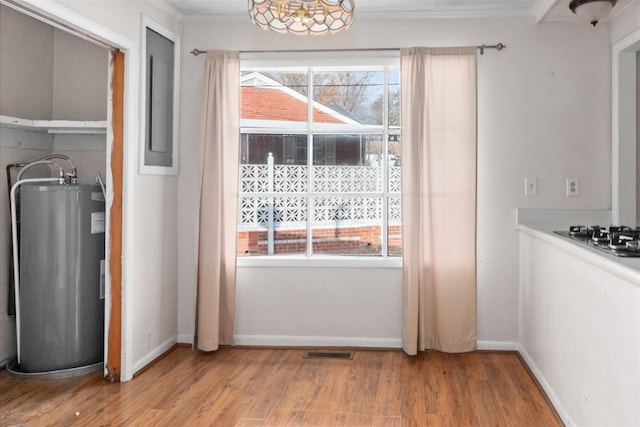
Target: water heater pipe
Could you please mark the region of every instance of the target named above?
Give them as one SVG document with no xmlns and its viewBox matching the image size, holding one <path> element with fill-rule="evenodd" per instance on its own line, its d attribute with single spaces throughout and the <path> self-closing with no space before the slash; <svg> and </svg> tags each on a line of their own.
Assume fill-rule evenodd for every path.
<svg viewBox="0 0 640 427">
<path fill-rule="evenodd" d="M 34 178 L 30 179 L 18 180 L 12 187 L 10 192 L 11 218 L 12 243 L 14 274 L 14 289 L 16 316 L 16 332 L 17 354 L 17 363 L 20 364 L 20 306 L 19 275 L 19 267 L 18 240 L 17 221 L 16 198 L 16 191 L 21 184 L 33 182 L 59 182 L 59 178 Z M 23 168 L 23 170 L 32 165 L 37 162 L 33 162 Z"/>
<path fill-rule="evenodd" d="M 61 154 L 52 154 L 44 157 L 42 160 L 60 159 L 64 160 L 68 163 L 71 168 L 71 173 L 67 174 L 73 184 L 77 183 L 77 170 L 75 165 L 71 159 L 71 158 L 65 155 Z"/>
<path fill-rule="evenodd" d="M 101 188 L 105 202 L 107 197 L 106 194 L 106 190 L 104 182 L 100 173 L 101 172 L 97 172 L 96 178 Z"/>
<path fill-rule="evenodd" d="M 60 177 L 64 179 L 64 171 L 62 167 L 58 164 L 45 159 L 46 160 L 39 160 L 31 162 L 25 165 L 17 174 L 16 181 L 20 181 L 22 176 L 26 171 L 32 167 L 39 165 L 44 165 L 57 166 Z"/>
<path fill-rule="evenodd" d="M 52 154 L 40 158 L 30 162 L 25 162 L 9 164 L 6 166 L 7 172 L 7 177 L 10 178 L 10 174 L 9 170 L 13 168 L 22 168 L 32 163 L 55 159 L 60 159 L 64 160 L 68 163 L 71 168 L 72 173 L 70 175 L 73 177 L 77 177 L 77 170 L 75 165 L 71 159 L 67 156 L 62 154 Z M 60 166 L 56 163 L 50 161 L 47 165 L 54 166 L 54 165 L 60 169 Z M 11 187 L 12 184 L 9 184 L 9 192 Z"/>
</svg>

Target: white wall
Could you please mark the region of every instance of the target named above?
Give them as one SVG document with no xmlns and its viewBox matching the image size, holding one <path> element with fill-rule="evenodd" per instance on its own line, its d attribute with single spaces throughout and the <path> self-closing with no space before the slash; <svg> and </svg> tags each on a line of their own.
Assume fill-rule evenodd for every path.
<svg viewBox="0 0 640 427">
<path fill-rule="evenodd" d="M 81 2 L 70 0 L 57 2 L 72 11 L 86 18 L 85 26 L 98 32 L 114 34 L 117 39 L 126 40 L 125 123 L 125 153 L 123 283 L 124 300 L 123 315 L 123 380 L 131 379 L 131 375 L 173 344 L 177 338 L 177 315 L 178 255 L 176 243 L 178 236 L 177 223 L 178 201 L 176 176 L 139 175 L 138 170 L 138 158 L 140 139 L 139 75 L 141 32 L 141 20 L 143 14 L 179 35 L 182 30 L 176 14 L 157 3 L 137 1 Z"/>
<path fill-rule="evenodd" d="M 107 49 L 88 42 L 77 37 L 59 30 L 55 30 L 54 34 L 53 83 L 53 104 L 52 119 L 73 120 L 107 120 L 107 100 L 109 56 Z"/>
<path fill-rule="evenodd" d="M 402 278 L 401 270 L 390 268 L 330 268 L 331 274 L 327 275 L 327 268 L 258 268 L 247 267 L 238 269 L 237 284 L 237 317 L 235 327 L 236 345 L 323 346 L 401 347 L 402 321 Z"/>
<path fill-rule="evenodd" d="M 611 208 L 611 70 L 609 30 L 605 24 L 595 28 L 577 23 L 534 23 L 532 19 L 405 20 L 386 22 L 358 20 L 348 32 L 326 37 L 292 37 L 261 31 L 246 20 L 235 22 L 196 20 L 184 23 L 181 117 L 181 175 L 179 181 L 179 236 L 178 243 L 180 287 L 179 294 L 179 332 L 188 336 L 193 333 L 195 266 L 195 222 L 198 203 L 197 199 L 201 84 L 204 58 L 186 54 L 193 48 L 253 50 L 359 48 L 467 45 L 502 42 L 509 47 L 501 52 L 488 50 L 478 60 L 478 338 L 494 346 L 513 345 L 518 341 L 518 242 L 514 214 L 515 208 Z M 238 326 L 253 321 L 257 331 L 261 321 L 244 312 L 245 295 L 276 284 L 281 279 L 253 268 L 250 273 L 239 270 Z M 285 271 L 293 282 L 305 283 L 313 275 L 319 287 L 345 279 L 340 269 L 325 269 L 318 280 L 316 270 L 293 269 Z M 381 300 L 359 309 L 364 317 L 393 309 L 393 303 Z M 524 176 L 538 176 L 539 196 L 524 197 Z M 287 309 L 286 295 L 274 293 L 268 308 L 273 315 Z M 580 197 L 566 198 L 565 177 L 579 177 Z M 398 270 L 393 278 L 371 278 L 371 285 L 363 284 L 359 292 L 366 293 L 386 280 L 396 283 L 402 278 Z M 334 318 L 347 322 L 352 305 L 343 312 L 331 311 Z M 302 336 L 314 334 L 301 325 L 290 334 Z M 295 317 L 281 321 L 297 326 Z M 395 311 L 391 318 L 401 315 Z"/>
<path fill-rule="evenodd" d="M 0 77 L 0 114 L 10 116 L 34 119 L 51 119 L 52 112 L 53 78 L 53 51 L 54 31 L 53 27 L 42 24 L 4 5 L 0 5 Z"/>
<path fill-rule="evenodd" d="M 108 60 L 108 50 L 69 34 L 8 7 L 0 4 L 0 76 L 0 114 L 9 116 L 32 119 L 105 120 L 107 116 Z"/>
</svg>

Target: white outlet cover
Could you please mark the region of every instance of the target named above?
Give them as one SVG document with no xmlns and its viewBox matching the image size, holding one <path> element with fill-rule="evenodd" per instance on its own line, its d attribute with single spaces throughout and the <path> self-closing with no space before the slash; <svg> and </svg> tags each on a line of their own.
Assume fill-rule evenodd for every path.
<svg viewBox="0 0 640 427">
<path fill-rule="evenodd" d="M 579 183 L 579 179 L 577 178 L 570 177 L 566 178 L 566 191 L 567 197 L 575 197 L 579 196 L 580 192 Z"/>
</svg>

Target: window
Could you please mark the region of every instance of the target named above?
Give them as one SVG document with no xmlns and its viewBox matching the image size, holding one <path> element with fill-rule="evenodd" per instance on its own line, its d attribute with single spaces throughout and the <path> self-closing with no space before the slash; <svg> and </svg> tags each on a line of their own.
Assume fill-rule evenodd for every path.
<svg viewBox="0 0 640 427">
<path fill-rule="evenodd" d="M 238 256 L 269 255 L 304 255 L 401 256 L 400 176 L 401 157 L 399 69 L 387 66 L 348 67 L 281 69 L 243 69 L 241 79 L 241 140 L 239 192 Z"/>
</svg>

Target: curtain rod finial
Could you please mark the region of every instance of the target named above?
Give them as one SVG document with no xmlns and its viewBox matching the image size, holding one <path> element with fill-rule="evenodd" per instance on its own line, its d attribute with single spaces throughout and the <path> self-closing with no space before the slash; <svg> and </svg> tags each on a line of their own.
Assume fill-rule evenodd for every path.
<svg viewBox="0 0 640 427">
<path fill-rule="evenodd" d="M 502 43 L 498 43 L 494 45 L 487 45 L 483 44 L 477 47 L 480 51 L 480 54 L 483 55 L 486 48 L 487 49 L 497 49 L 495 50 L 500 51 L 503 49 L 507 47 L 507 46 Z"/>
</svg>

